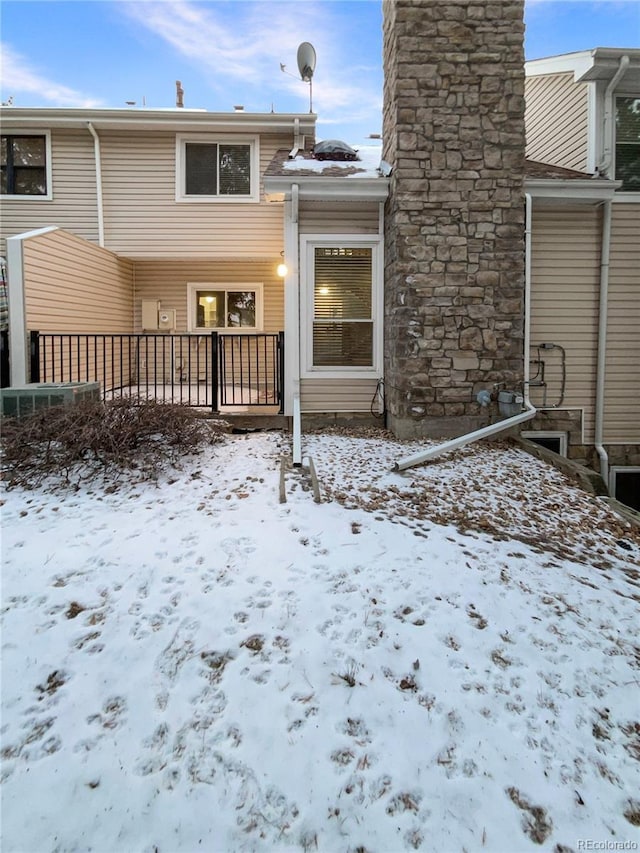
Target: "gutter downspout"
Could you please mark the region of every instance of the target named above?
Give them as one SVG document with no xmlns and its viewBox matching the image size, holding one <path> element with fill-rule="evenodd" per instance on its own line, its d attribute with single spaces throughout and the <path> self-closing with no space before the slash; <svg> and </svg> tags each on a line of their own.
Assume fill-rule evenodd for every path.
<svg viewBox="0 0 640 853">
<path fill-rule="evenodd" d="M 612 127 L 613 119 L 613 93 L 624 74 L 630 62 L 629 55 L 623 55 L 620 59 L 618 69 L 606 88 L 604 99 L 603 152 L 602 158 L 598 166 L 598 173 L 607 177 L 610 169 L 613 157 L 613 138 L 614 136 Z"/>
<path fill-rule="evenodd" d="M 285 350 L 285 413 L 291 411 L 293 436 L 292 461 L 295 467 L 301 466 L 302 461 L 300 381 L 300 328 L 301 314 L 300 303 L 301 269 L 299 250 L 299 185 L 294 183 L 291 188 L 291 200 L 286 205 L 289 209 L 289 221 L 285 227 L 285 256 L 291 262 L 289 275 L 285 278 L 285 331 L 287 338 Z"/>
<path fill-rule="evenodd" d="M 607 486 L 609 473 L 608 456 L 603 444 L 604 402 L 606 363 L 606 338 L 607 332 L 609 269 L 611 234 L 612 201 L 607 199 L 604 203 L 603 217 L 600 276 L 599 311 L 595 414 L 595 433 L 594 444 L 600 460 L 600 471 L 602 478 Z"/>
<path fill-rule="evenodd" d="M 87 122 L 88 129 L 94 140 L 94 152 L 96 176 L 97 208 L 99 245 L 104 248 L 104 215 L 101 154 L 100 139 L 91 122 Z"/>
<path fill-rule="evenodd" d="M 523 362 L 523 397 L 525 410 L 521 413 L 431 448 L 398 461 L 393 466 L 393 471 L 401 471 L 437 457 L 442 454 L 459 448 L 486 437 L 494 435 L 533 418 L 536 414 L 536 410 L 529 400 L 529 385 L 530 377 L 529 358 L 530 336 L 531 272 L 531 239 L 532 201 L 530 193 L 525 193 L 525 281 Z"/>
</svg>

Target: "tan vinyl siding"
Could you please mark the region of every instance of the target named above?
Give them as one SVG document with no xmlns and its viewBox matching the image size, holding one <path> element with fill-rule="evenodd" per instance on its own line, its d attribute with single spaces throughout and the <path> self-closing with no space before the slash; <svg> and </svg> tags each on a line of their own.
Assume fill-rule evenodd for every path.
<svg viewBox="0 0 640 853">
<path fill-rule="evenodd" d="M 114 348 L 112 355 L 102 339 L 90 338 L 87 333 L 131 333 L 133 317 L 133 273 L 131 263 L 77 236 L 61 230 L 55 230 L 23 241 L 23 272 L 27 326 L 28 331 L 40 331 L 40 382 L 100 380 L 102 387 L 109 388 L 129 381 L 131 362 L 127 349 Z M 47 337 L 46 333 L 61 333 L 60 337 Z"/>
<path fill-rule="evenodd" d="M 564 347 L 566 351 L 566 388 L 561 408 L 585 408 L 585 441 L 593 444 L 600 269 L 601 219 L 598 209 L 582 206 L 578 207 L 534 209 L 532 259 L 531 360 L 537 357 L 536 344 L 551 343 Z M 561 398 L 561 364 L 559 350 L 541 350 L 540 354 L 545 363 L 545 378 L 548 383 L 546 405 L 555 405 Z M 544 403 L 542 389 L 531 388 L 531 399 L 535 406 L 542 407 Z M 531 363 L 531 379 L 535 381 L 536 366 Z"/>
<path fill-rule="evenodd" d="M 609 278 L 609 293 L 604 421 L 604 442 L 614 444 L 636 444 L 640 442 L 640 204 L 614 203 L 612 207 L 612 231 Z"/>
<path fill-rule="evenodd" d="M 218 262 L 185 260 L 184 262 L 172 261 L 162 262 L 140 261 L 135 264 L 135 329 L 141 332 L 141 300 L 159 300 L 163 309 L 176 309 L 176 331 L 186 332 L 188 327 L 187 316 L 187 303 L 188 285 L 200 282 L 204 284 L 262 283 L 264 300 L 263 315 L 264 325 L 262 331 L 272 333 L 284 330 L 284 281 L 276 275 L 276 262 L 252 262 L 244 260 Z"/>
<path fill-rule="evenodd" d="M 131 332 L 133 328 L 133 275 L 132 264 L 108 251 L 63 230 L 57 230 L 26 239 L 23 244 L 23 267 L 27 328 L 44 332 Z"/>
<path fill-rule="evenodd" d="M 560 74 L 531 77 L 526 78 L 525 91 L 526 104 L 525 121 L 527 143 L 526 156 L 537 161 L 583 171 L 587 169 L 588 105 L 588 84 L 574 82 L 573 73 Z"/>
<path fill-rule="evenodd" d="M 49 201 L 32 199 L 22 200 L 0 199 L 2 214 L 1 234 L 3 243 L 6 238 L 40 228 L 54 225 L 65 229 L 93 242 L 98 243 L 98 225 L 94 151 L 94 143 L 89 131 L 55 130 L 51 132 L 53 199 Z M 3 244 L 2 251 L 7 252 Z"/>
<path fill-rule="evenodd" d="M 157 258 L 241 258 L 278 257 L 283 246 L 283 205 L 265 202 L 261 184 L 260 203 L 206 202 L 176 202 L 176 134 L 172 132 L 158 132 L 153 134 L 101 132 L 106 245 L 114 251 L 134 259 Z M 261 176 L 277 149 L 289 145 L 291 141 L 287 136 L 270 134 L 260 137 L 260 172 Z"/>
<path fill-rule="evenodd" d="M 300 395 L 301 409 L 303 413 L 322 412 L 326 413 L 343 412 L 369 412 L 377 388 L 377 379 L 319 379 L 307 378 L 300 381 Z"/>
<path fill-rule="evenodd" d="M 377 234 L 379 229 L 379 209 L 377 203 L 365 202 L 361 203 L 353 202 L 325 202 L 305 201 L 300 203 L 299 210 L 299 230 L 301 234 L 308 233 L 337 234 Z"/>
</svg>

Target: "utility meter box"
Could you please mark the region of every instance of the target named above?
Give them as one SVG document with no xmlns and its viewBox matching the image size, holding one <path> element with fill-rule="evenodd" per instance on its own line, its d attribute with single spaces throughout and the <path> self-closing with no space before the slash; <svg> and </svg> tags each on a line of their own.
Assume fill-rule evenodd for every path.
<svg viewBox="0 0 640 853">
<path fill-rule="evenodd" d="M 500 391 L 498 395 L 498 406 L 501 414 L 506 417 L 512 417 L 522 413 L 524 399 L 522 395 L 516 392 L 504 390 L 506 391 Z"/>
<path fill-rule="evenodd" d="M 158 312 L 158 329 L 164 331 L 171 330 L 175 330 L 176 326 L 176 309 L 160 309 Z"/>
<path fill-rule="evenodd" d="M 142 300 L 141 307 L 141 323 L 143 331 L 158 331 L 158 317 L 160 306 L 160 302 L 157 300 Z"/>
</svg>

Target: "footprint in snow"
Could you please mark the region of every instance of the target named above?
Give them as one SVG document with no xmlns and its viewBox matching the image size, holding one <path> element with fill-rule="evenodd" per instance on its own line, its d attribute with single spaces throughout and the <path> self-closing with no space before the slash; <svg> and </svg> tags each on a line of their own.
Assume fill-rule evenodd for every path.
<svg viewBox="0 0 640 853">
<path fill-rule="evenodd" d="M 161 652 L 156 661 L 156 669 L 172 682 L 175 681 L 182 666 L 194 653 L 195 647 L 194 636 L 201 624 L 197 621 L 185 618 L 180 625 L 168 646 Z"/>
</svg>

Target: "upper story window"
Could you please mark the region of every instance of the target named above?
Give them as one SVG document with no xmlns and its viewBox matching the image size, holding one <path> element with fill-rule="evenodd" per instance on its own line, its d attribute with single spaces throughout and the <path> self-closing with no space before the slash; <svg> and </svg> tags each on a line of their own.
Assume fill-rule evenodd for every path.
<svg viewBox="0 0 640 853">
<path fill-rule="evenodd" d="M 640 98 L 628 97 L 616 97 L 616 104 L 615 175 L 615 179 L 623 181 L 620 191 L 635 192 L 640 192 Z"/>
<path fill-rule="evenodd" d="M 48 134 L 2 134 L 0 142 L 0 195 L 20 198 L 51 198 L 50 157 L 50 140 Z"/>
<path fill-rule="evenodd" d="M 176 199 L 180 201 L 206 202 L 211 201 L 253 202 L 258 200 L 259 177 L 258 172 L 258 138 L 220 138 L 210 135 L 185 135 L 177 138 L 177 176 Z"/>
</svg>

